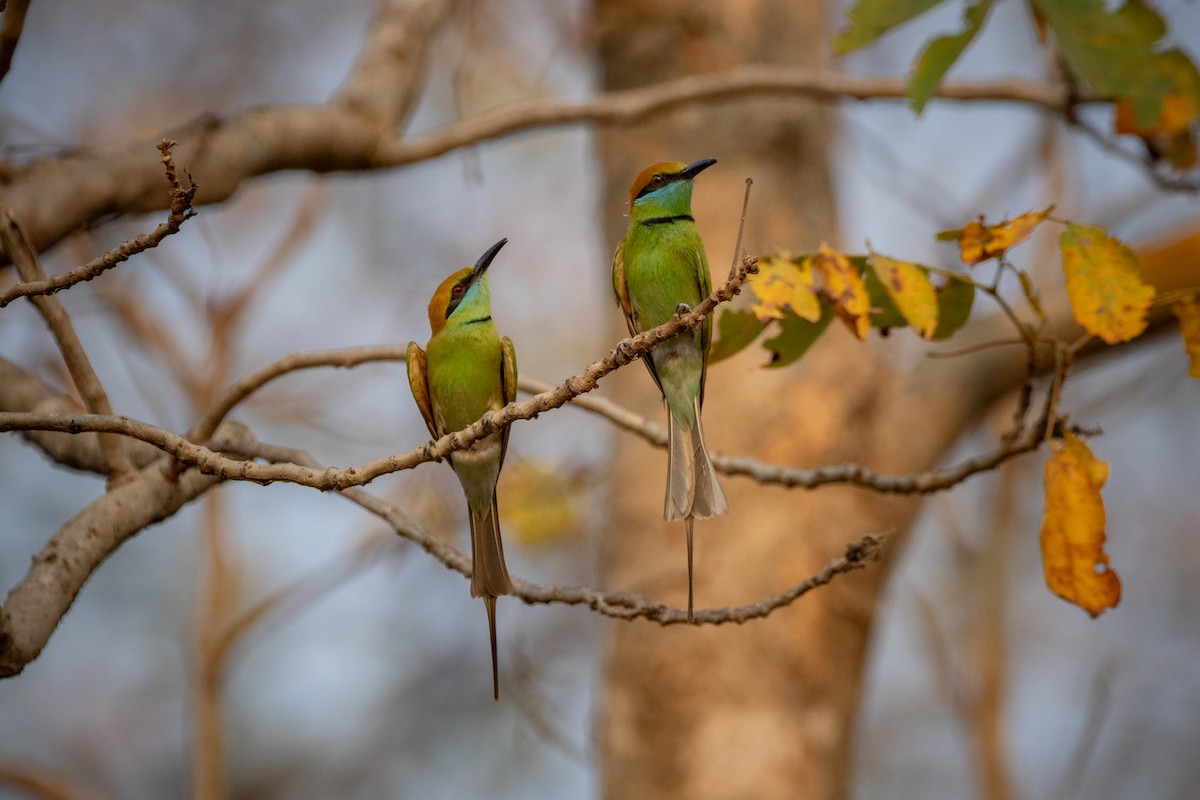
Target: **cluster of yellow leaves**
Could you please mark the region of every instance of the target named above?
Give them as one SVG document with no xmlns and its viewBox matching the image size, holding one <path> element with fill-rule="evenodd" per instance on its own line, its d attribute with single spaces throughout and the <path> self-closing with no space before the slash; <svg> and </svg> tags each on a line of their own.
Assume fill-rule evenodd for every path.
<svg viewBox="0 0 1200 800">
<path fill-rule="evenodd" d="M 872 313 L 880 311 L 873 306 L 868 277 L 873 274 L 900 316 L 895 325 L 908 324 L 924 338 L 930 339 L 938 328 L 939 316 L 938 294 L 929 278 L 927 269 L 916 264 L 897 260 L 872 252 L 868 258 L 847 255 L 822 244 L 817 253 L 798 257 L 786 254 L 759 259 L 759 272 L 749 283 L 758 301 L 750 306 L 758 321 L 783 320 L 788 312 L 813 324 L 821 319 L 824 305 L 834 312 L 858 339 L 865 339 L 872 324 Z"/>
<path fill-rule="evenodd" d="M 926 339 L 949 337 L 966 319 L 977 283 L 969 278 L 954 279 L 938 289 L 929 280 L 930 268 L 871 252 L 868 256 L 849 256 L 822 245 L 817 253 L 798 256 L 785 254 L 760 260 L 760 272 L 749 284 L 757 299 L 750 312 L 727 313 L 722 338 L 729 337 L 733 352 L 751 342 L 768 322 L 780 321 L 781 335 L 765 344 L 782 364 L 800 357 L 834 314 L 860 339 L 874 326 L 883 329 L 908 325 Z M 1108 476 L 1108 465 L 1096 459 L 1084 441 L 1067 432 L 1045 467 L 1045 508 L 1040 537 L 1046 583 L 1055 593 L 1096 616 L 1120 602 L 1121 583 L 1105 552 L 1105 511 L 1100 492 Z M 1110 344 L 1128 341 L 1144 332 L 1156 290 L 1142 280 L 1139 259 L 1130 247 L 1101 228 L 1060 221 L 1065 228 L 1058 241 L 1072 314 L 1084 330 Z M 1051 207 L 989 225 L 982 216 L 958 230 L 941 233 L 937 238 L 956 242 L 962 259 L 969 266 L 1001 258 L 1000 272 L 1014 271 L 1034 312 L 1042 316 L 1037 290 L 1029 276 L 1004 258 L 1009 250 L 1026 241 L 1051 214 Z M 1200 292 L 1180 298 L 1173 306 L 1191 362 L 1189 374 L 1200 379 Z M 955 293 L 965 288 L 966 302 Z"/>
<path fill-rule="evenodd" d="M 1046 507 L 1040 537 L 1046 583 L 1052 591 L 1095 616 L 1120 602 L 1120 581 L 1103 550 L 1105 539 L 1105 513 L 1100 491 L 1108 476 L 1108 465 L 1095 459 L 1086 444 L 1068 432 L 1045 468 Z M 1156 291 L 1141 279 L 1139 260 L 1130 247 L 1098 227 L 1067 223 L 1059 243 L 1068 296 L 1075 319 L 1089 333 L 1110 344 L 1132 340 L 1147 328 L 1147 313 Z M 1025 241 L 1053 210 L 1048 208 L 988 226 L 981 217 L 959 230 L 939 234 L 940 239 L 957 241 L 962 260 L 970 266 L 1004 256 L 1009 249 Z M 1192 374 L 1200 378 L 1200 304 L 1192 297 L 1174 305 L 1192 362 Z M 1037 313 L 1041 313 L 1036 292 L 1026 273 L 1017 270 L 1023 291 Z M 1193 113 L 1191 108 L 1180 111 L 1181 117 Z"/>
<path fill-rule="evenodd" d="M 1085 330 L 1110 344 L 1127 341 L 1141 334 L 1147 325 L 1146 314 L 1155 294 L 1155 289 L 1141 280 L 1138 259 L 1130 247 L 1098 227 L 1067 223 L 1059 242 L 1063 269 L 1067 280 L 1067 291 L 1075 318 Z M 1040 223 L 1047 219 L 1053 208 L 1045 208 L 991 225 L 985 224 L 982 216 L 960 229 L 937 234 L 939 239 L 958 242 L 962 261 L 971 266 L 1003 256 L 1010 249 L 1027 240 Z M 1026 273 L 1018 272 L 1025 295 L 1039 314 L 1040 308 L 1037 294 Z"/>
<path fill-rule="evenodd" d="M 758 272 L 754 277 L 751 284 L 758 302 L 750 307 L 759 320 L 783 319 L 785 309 L 808 321 L 815 321 L 821 317 L 821 308 L 815 291 L 816 283 L 811 259 L 807 258 L 797 263 L 786 254 L 760 258 Z"/>
<path fill-rule="evenodd" d="M 1046 584 L 1055 594 L 1078 605 L 1094 617 L 1119 603 L 1122 584 L 1104 552 L 1106 518 L 1100 492 L 1108 476 L 1108 464 L 1096 459 L 1084 442 L 1067 431 L 1061 445 L 1054 445 L 1054 454 L 1045 467 L 1045 508 L 1040 536 L 1040 541 Z"/>
</svg>

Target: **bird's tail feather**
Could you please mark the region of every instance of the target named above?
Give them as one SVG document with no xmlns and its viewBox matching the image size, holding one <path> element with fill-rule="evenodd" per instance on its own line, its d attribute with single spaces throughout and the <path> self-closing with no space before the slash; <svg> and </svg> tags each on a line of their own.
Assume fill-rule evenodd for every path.
<svg viewBox="0 0 1200 800">
<path fill-rule="evenodd" d="M 691 429 L 677 419 L 675 414 L 669 412 L 668 478 L 664 509 L 664 518 L 669 521 L 686 518 L 691 516 L 695 490 L 695 451 L 691 444 Z"/>
<path fill-rule="evenodd" d="M 698 400 L 696 400 L 694 417 L 695 425 L 691 427 L 682 422 L 673 414 L 669 414 L 668 482 L 663 515 L 668 521 L 687 518 L 704 519 L 728 513 L 727 502 L 716 476 L 705 444 Z"/>
<path fill-rule="evenodd" d="M 512 594 L 512 585 L 504 558 L 502 541 L 499 528 L 496 500 L 494 494 L 487 515 L 480 517 L 470 514 L 473 564 L 471 586 L 471 596 L 483 598 L 488 618 L 494 697 L 495 701 L 499 699 L 496 617 L 497 596 Z"/>
<path fill-rule="evenodd" d="M 499 701 L 499 685 L 496 622 L 496 614 L 497 598 L 493 596 L 484 596 L 484 600 L 488 618 L 491 657 L 494 700 Z"/>
<path fill-rule="evenodd" d="M 471 593 L 473 597 L 494 597 L 512 593 L 512 584 L 506 566 L 498 520 L 496 500 L 494 494 L 486 515 L 481 516 L 471 513 L 470 520 L 473 566 L 472 570 Z"/>
<path fill-rule="evenodd" d="M 687 555 L 688 589 L 687 620 L 690 624 L 694 619 L 693 562 L 693 532 L 694 518 L 689 516 L 685 518 L 686 538 Z"/>
</svg>

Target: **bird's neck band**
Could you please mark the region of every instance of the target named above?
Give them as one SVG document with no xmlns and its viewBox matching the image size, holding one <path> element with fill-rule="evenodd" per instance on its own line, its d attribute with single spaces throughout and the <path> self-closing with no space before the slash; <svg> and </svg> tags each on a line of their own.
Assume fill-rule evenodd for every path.
<svg viewBox="0 0 1200 800">
<path fill-rule="evenodd" d="M 689 214 L 682 214 L 678 215 L 659 217 L 654 217 L 638 221 L 642 225 L 654 225 L 667 224 L 682 221 L 690 221 L 694 222 L 694 217 Z"/>
</svg>

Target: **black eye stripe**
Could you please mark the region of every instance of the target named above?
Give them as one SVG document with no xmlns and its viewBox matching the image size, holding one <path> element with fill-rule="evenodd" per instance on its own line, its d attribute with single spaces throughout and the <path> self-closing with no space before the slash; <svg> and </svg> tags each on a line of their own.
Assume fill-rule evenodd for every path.
<svg viewBox="0 0 1200 800">
<path fill-rule="evenodd" d="M 675 176 L 659 173 L 654 175 L 638 193 L 635 198 L 636 199 L 657 189 L 671 182 Z"/>
</svg>

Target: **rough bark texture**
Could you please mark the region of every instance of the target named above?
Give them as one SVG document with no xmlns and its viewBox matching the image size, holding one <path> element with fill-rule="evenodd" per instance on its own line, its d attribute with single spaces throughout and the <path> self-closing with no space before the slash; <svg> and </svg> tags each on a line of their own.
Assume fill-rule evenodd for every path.
<svg viewBox="0 0 1200 800">
<path fill-rule="evenodd" d="M 737 628 L 695 629 L 634 624 L 616 626 L 600 723 L 605 795 L 614 798 L 830 798 L 844 795 L 850 760 L 848 750 L 868 635 L 883 568 L 874 567 L 840 579 L 770 619 Z M 961 361 L 906 372 L 887 366 L 894 349 L 858 343 L 843 330 L 831 330 L 796 368 L 760 370 L 761 349 L 711 369 L 704 413 L 709 447 L 805 467 L 851 460 L 895 473 L 929 468 L 988 399 L 1019 378 L 1024 358 L 1017 353 L 986 355 L 968 365 Z M 642 167 L 656 161 L 718 157 L 721 162 L 698 178 L 693 209 L 718 281 L 730 265 L 746 176 L 755 179 L 743 248 L 755 254 L 782 247 L 799 251 L 837 238 L 827 162 L 827 113 L 810 102 L 758 99 L 684 109 L 649 123 L 603 132 L 600 148 L 606 171 L 606 230 L 613 245 L 623 234 L 628 184 Z M 696 608 L 737 604 L 771 594 L 813 571 L 864 532 L 903 531 L 915 515 L 917 500 L 874 496 L 848 487 L 790 493 L 725 478 L 731 514 L 696 526 Z M 815 61 L 825 50 L 824 2 L 641 3 L 634 0 L 602 0 L 596 8 L 605 89 L 618 89 L 752 61 Z M 686 604 L 684 528 L 661 521 L 665 457 L 630 437 L 620 438 L 613 472 L 612 517 L 606 531 L 607 583 Z M 626 370 L 613 381 L 621 399 L 650 415 L 662 414 L 653 384 L 642 371 Z"/>
</svg>

